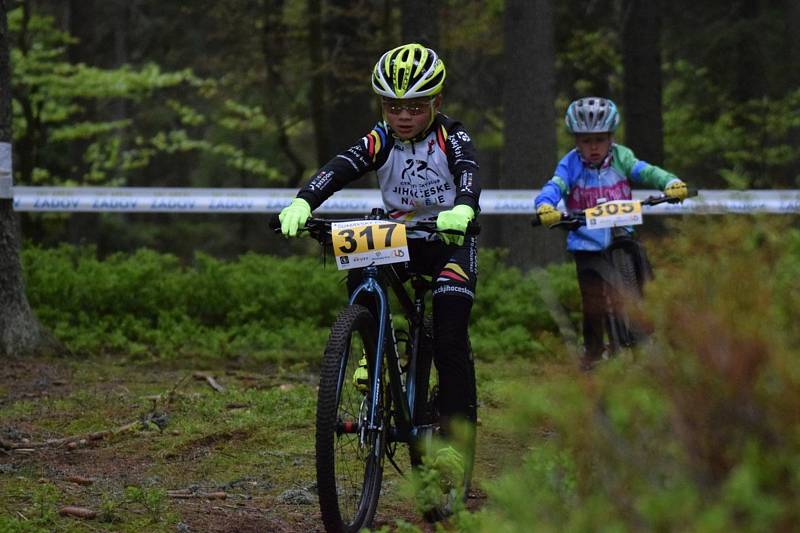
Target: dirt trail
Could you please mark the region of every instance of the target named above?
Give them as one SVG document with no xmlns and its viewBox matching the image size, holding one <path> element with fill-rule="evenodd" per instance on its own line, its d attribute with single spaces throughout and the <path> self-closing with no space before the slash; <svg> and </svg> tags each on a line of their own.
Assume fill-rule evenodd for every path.
<svg viewBox="0 0 800 533">
<path fill-rule="evenodd" d="M 197 376 L 194 369 L 166 369 L 118 364 L 111 360 L 11 360 L 0 369 L 0 439 L 5 446 L 0 445 L 0 521 L 31 521 L 45 528 L 82 528 L 106 531 L 175 531 L 190 532 L 322 531 L 315 494 L 313 449 L 314 373 L 306 367 L 253 370 L 203 368 L 203 375 L 215 376 L 216 388 Z M 474 510 L 487 502 L 480 481 L 493 478 L 511 458 L 519 456 L 519 445 L 503 436 L 493 423 L 499 405 L 483 407 L 476 470 L 477 487 L 467 505 Z M 392 526 L 398 518 L 431 532 L 433 528 L 420 519 L 402 490 L 403 479 L 388 466 L 375 527 Z M 91 522 L 57 514 L 66 504 L 86 507 L 99 513 Z"/>
</svg>

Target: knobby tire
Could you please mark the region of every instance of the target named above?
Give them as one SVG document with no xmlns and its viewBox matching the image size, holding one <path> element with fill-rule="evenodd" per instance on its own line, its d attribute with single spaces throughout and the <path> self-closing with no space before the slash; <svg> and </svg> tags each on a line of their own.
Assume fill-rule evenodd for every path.
<svg viewBox="0 0 800 533">
<path fill-rule="evenodd" d="M 631 326 L 631 321 L 626 309 L 635 307 L 641 299 L 642 295 L 637 274 L 637 270 L 630 253 L 623 247 L 619 247 L 611 251 L 611 261 L 619 275 L 619 287 L 613 288 L 607 287 L 607 289 L 616 290 L 618 294 L 618 307 L 610 318 L 610 325 L 614 330 L 613 334 L 616 338 L 617 345 L 613 352 L 618 351 L 621 346 L 630 347 L 635 343 Z M 609 330 L 609 337 L 613 332 Z"/>
<path fill-rule="evenodd" d="M 332 327 L 321 365 L 316 418 L 316 466 L 320 511 L 326 531 L 351 533 L 370 526 L 376 511 L 381 487 L 385 446 L 386 414 L 382 404 L 378 411 L 381 419 L 377 421 L 380 429 L 366 432 L 362 441 L 360 437 L 371 393 L 363 394 L 353 385 L 352 376 L 364 351 L 369 358 L 374 354 L 377 332 L 375 319 L 365 306 L 351 304 L 341 312 Z"/>
</svg>

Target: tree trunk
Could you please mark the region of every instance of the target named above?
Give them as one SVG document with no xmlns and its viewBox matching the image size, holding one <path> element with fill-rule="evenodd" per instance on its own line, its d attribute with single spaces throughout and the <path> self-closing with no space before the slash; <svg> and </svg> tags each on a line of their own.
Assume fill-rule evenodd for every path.
<svg viewBox="0 0 800 533">
<path fill-rule="evenodd" d="M 787 58 L 796 58 L 800 57 L 800 34 L 797 30 L 800 20 L 800 3 L 796 0 L 785 0 L 786 8 L 786 23 L 785 27 L 787 47 Z M 800 69 L 796 68 L 786 69 L 787 84 L 782 90 L 782 95 L 784 90 L 791 90 L 800 86 Z"/>
<path fill-rule="evenodd" d="M 503 166 L 499 182 L 500 188 L 525 190 L 533 197 L 533 188 L 539 188 L 551 177 L 556 161 L 556 146 L 554 106 L 555 96 L 555 58 L 553 6 L 551 0 L 507 0 L 505 8 L 505 58 L 506 70 L 503 94 L 504 133 Z M 530 228 L 530 216 L 504 216 L 501 232 L 501 244 L 509 250 L 509 263 L 524 269 L 565 259 L 564 233 Z"/>
<path fill-rule="evenodd" d="M 328 98 L 327 108 L 330 153 L 329 158 L 350 146 L 358 139 L 367 134 L 377 119 L 372 103 L 375 99 L 370 83 L 371 70 L 376 60 L 365 45 L 377 30 L 368 15 L 373 11 L 369 0 L 328 0 L 329 10 L 327 14 L 324 33 L 326 44 L 328 72 L 326 93 Z"/>
<path fill-rule="evenodd" d="M 438 47 L 439 41 L 439 20 L 438 3 L 421 0 L 404 0 L 401 4 L 401 30 L 403 43 L 407 43 L 416 42 L 432 48 L 439 53 Z"/>
<path fill-rule="evenodd" d="M 621 34 L 623 63 L 623 94 L 625 125 L 625 143 L 642 159 L 659 166 L 663 165 L 663 137 L 661 55 L 660 43 L 661 25 L 660 2 L 656 0 L 622 0 L 622 17 L 623 21 Z"/>
<path fill-rule="evenodd" d="M 0 356 L 5 357 L 30 355 L 52 351 L 55 346 L 47 333 L 42 329 L 34 315 L 27 300 L 19 255 L 20 239 L 17 219 L 13 210 L 12 200 L 4 198 L 0 200 L 0 310 Z M 12 176 L 11 159 L 12 125 L 11 89 L 11 74 L 7 18 L 7 0 L 0 0 L 0 179 Z"/>
<path fill-rule="evenodd" d="M 743 0 L 733 5 L 734 9 L 742 29 L 739 38 L 736 51 L 737 56 L 734 95 L 739 103 L 763 97 L 767 95 L 765 70 L 764 65 L 765 61 L 762 56 L 761 43 L 763 36 L 759 34 L 758 20 L 760 16 L 759 0 Z"/>
<path fill-rule="evenodd" d="M 299 156 L 291 146 L 289 135 L 285 123 L 285 110 L 288 105 L 286 83 L 281 69 L 288 54 L 286 43 L 287 29 L 283 22 L 284 0 L 264 0 L 262 6 L 263 27 L 261 37 L 262 50 L 266 74 L 264 93 L 264 105 L 268 116 L 277 124 L 277 143 L 290 164 L 292 169 L 287 173 L 286 187 L 296 188 L 304 177 L 305 166 Z"/>
<path fill-rule="evenodd" d="M 308 36 L 308 45 L 310 68 L 310 115 L 313 126 L 317 165 L 321 166 L 330 159 L 330 153 L 327 118 L 325 111 L 324 60 L 322 37 L 322 9 L 321 0 L 308 0 L 307 9 Z"/>
</svg>

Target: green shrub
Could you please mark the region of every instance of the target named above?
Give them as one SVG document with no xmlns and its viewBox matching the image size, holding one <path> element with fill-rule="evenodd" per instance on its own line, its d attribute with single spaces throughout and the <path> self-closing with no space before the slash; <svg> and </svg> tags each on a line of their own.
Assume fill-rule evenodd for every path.
<svg viewBox="0 0 800 533">
<path fill-rule="evenodd" d="M 54 249 L 28 248 L 22 252 L 29 300 L 39 317 L 71 351 L 78 353 L 122 353 L 170 357 L 185 354 L 230 357 L 241 355 L 304 356 L 324 345 L 327 327 L 344 301 L 344 290 L 340 282 L 341 274 L 320 268 L 318 260 L 310 258 L 281 258 L 248 254 L 228 263 L 198 253 L 190 265 L 183 265 L 173 256 L 143 249 L 132 254 L 117 254 L 98 261 L 93 248 L 77 248 L 64 245 Z"/>
<path fill-rule="evenodd" d="M 62 245 L 51 250 L 28 246 L 22 254 L 30 302 L 40 320 L 52 330 L 71 352 L 79 354 L 118 353 L 141 357 L 155 356 L 165 358 L 196 355 L 210 357 L 304 358 L 317 356 L 326 342 L 329 327 L 346 300 L 345 275 L 313 257 L 282 258 L 248 253 L 233 261 L 223 261 L 200 253 L 187 265 L 174 256 L 144 249 L 130 254 L 116 254 L 99 261 L 93 248 Z M 532 277 L 502 265 L 502 255 L 489 251 L 481 254 L 481 272 L 471 331 L 472 346 L 479 357 L 536 356 L 543 351 L 540 338 L 557 332 Z M 563 304 L 572 306 L 579 301 L 572 266 L 551 268 L 548 275 Z"/>
<path fill-rule="evenodd" d="M 471 530 L 500 531 L 782 531 L 795 529 L 800 520 L 800 373 L 798 316 L 800 297 L 800 232 L 782 221 L 727 217 L 675 228 L 678 237 L 649 248 L 659 272 L 648 292 L 648 311 L 658 331 L 653 343 L 634 356 L 609 361 L 587 376 L 574 368 L 550 375 L 535 387 L 523 385 L 506 391 L 505 397 L 514 404 L 507 418 L 508 431 L 529 447 L 520 467 L 488 485 L 489 506 L 472 517 Z"/>
</svg>

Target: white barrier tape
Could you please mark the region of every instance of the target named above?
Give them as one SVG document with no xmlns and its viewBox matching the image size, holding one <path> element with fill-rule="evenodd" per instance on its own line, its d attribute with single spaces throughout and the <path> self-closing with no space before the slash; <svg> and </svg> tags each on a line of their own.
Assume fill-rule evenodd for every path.
<svg viewBox="0 0 800 533">
<path fill-rule="evenodd" d="M 276 213 L 289 204 L 296 194 L 296 189 L 224 189 L 97 187 L 13 187 L 14 209 L 18 211 L 51 212 L 148 212 L 221 213 Z M 662 204 L 647 209 L 653 214 L 796 213 L 800 213 L 800 190 L 755 190 L 749 191 L 701 190 L 698 197 L 691 198 L 680 204 Z M 486 214 L 516 214 L 529 215 L 534 212 L 533 201 L 539 190 L 483 190 L 481 197 L 481 213 Z M 380 191 L 376 189 L 344 189 L 328 199 L 316 212 L 323 214 L 364 213 L 382 205 Z M 636 190 L 633 197 L 639 199 L 661 193 L 654 190 Z"/>
</svg>

